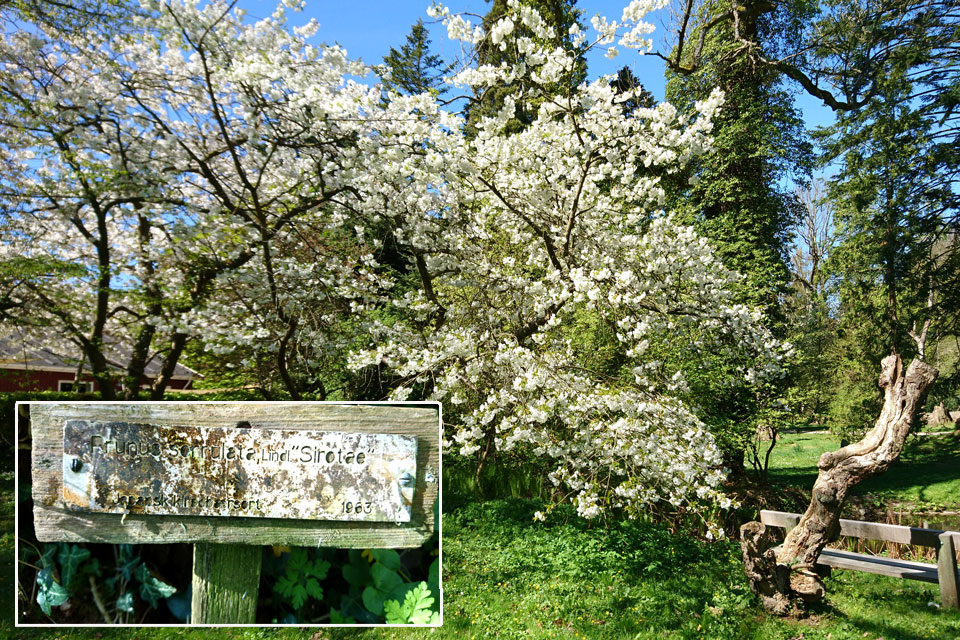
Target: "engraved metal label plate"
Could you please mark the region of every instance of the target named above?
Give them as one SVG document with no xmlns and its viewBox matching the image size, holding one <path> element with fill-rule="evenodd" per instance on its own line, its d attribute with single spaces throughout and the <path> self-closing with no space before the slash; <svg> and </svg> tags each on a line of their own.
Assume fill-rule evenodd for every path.
<svg viewBox="0 0 960 640">
<path fill-rule="evenodd" d="M 63 500 L 69 508 L 86 511 L 167 515 L 237 516 L 327 520 L 409 522 L 416 474 L 417 438 L 412 436 L 282 429 L 171 426 L 71 420 L 64 425 Z"/>
</svg>

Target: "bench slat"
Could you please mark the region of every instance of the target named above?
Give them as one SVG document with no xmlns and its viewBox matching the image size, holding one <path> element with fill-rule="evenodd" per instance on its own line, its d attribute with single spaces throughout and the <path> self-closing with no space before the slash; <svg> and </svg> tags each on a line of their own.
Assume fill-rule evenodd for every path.
<svg viewBox="0 0 960 640">
<path fill-rule="evenodd" d="M 955 609 L 960 605 L 958 594 L 958 576 L 954 548 L 960 541 L 960 532 L 936 530 L 905 526 L 840 519 L 840 535 L 937 548 L 938 562 L 933 564 L 876 556 L 829 548 L 822 549 L 816 564 L 843 569 L 939 584 L 941 595 L 941 603 L 944 608 Z M 765 525 L 791 529 L 798 525 L 801 518 L 800 514 L 767 510 L 762 510 L 760 514 L 761 522 Z M 779 555 L 782 545 L 774 549 Z"/>
<path fill-rule="evenodd" d="M 841 535 L 907 544 L 939 548 L 940 544 L 940 535 L 945 531 L 938 530 L 853 520 L 840 519 Z M 762 510 L 760 514 L 762 523 L 766 525 L 789 528 L 796 526 L 800 519 L 800 514 L 776 511 Z M 949 532 L 955 542 L 960 541 L 960 533 L 954 532 Z"/>
<path fill-rule="evenodd" d="M 870 556 L 842 550 L 828 548 L 823 550 L 818 559 L 817 563 L 837 568 L 866 572 L 893 577 L 933 583 L 938 583 L 938 573 L 936 565 L 877 556 Z"/>
</svg>

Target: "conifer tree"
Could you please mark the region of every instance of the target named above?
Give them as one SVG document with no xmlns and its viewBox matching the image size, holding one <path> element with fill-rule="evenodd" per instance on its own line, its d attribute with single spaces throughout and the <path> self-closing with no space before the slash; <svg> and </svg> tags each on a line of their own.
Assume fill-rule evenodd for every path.
<svg viewBox="0 0 960 640">
<path fill-rule="evenodd" d="M 715 123 L 713 152 L 698 159 L 687 173 L 663 177 L 668 189 L 670 205 L 709 239 L 726 266 L 742 275 L 736 287 L 739 302 L 761 308 L 781 338 L 788 333 L 780 303 L 790 281 L 788 246 L 792 228 L 800 213 L 799 203 L 786 185 L 788 180 L 802 183 L 808 177 L 813 158 L 811 146 L 804 134 L 801 117 L 784 85 L 781 73 L 755 62 L 732 36 L 733 25 L 720 23 L 706 32 L 696 65 L 688 69 L 676 65 L 668 72 L 667 99 L 687 113 L 716 86 L 723 90 L 727 99 Z M 783 389 L 770 387 L 760 396 L 745 387 L 716 386 L 713 380 L 703 380 L 701 390 L 705 401 L 701 407 L 721 439 L 727 462 L 735 470 L 744 470 L 743 453 L 755 444 L 755 430 Z M 741 35 L 763 42 L 768 49 L 779 46 L 778 40 L 791 32 L 782 26 L 785 18 L 756 9 L 741 16 L 738 27 Z M 705 4 L 700 22 L 708 24 L 728 8 L 722 3 Z"/>
<path fill-rule="evenodd" d="M 430 92 L 441 95 L 448 89 L 443 82 L 443 76 L 447 69 L 439 55 L 430 53 L 430 38 L 422 19 L 417 19 L 400 50 L 391 47 L 388 55 L 384 57 L 384 64 L 381 68 L 381 79 L 385 88 L 389 91 L 404 95 L 413 95 Z"/>
</svg>

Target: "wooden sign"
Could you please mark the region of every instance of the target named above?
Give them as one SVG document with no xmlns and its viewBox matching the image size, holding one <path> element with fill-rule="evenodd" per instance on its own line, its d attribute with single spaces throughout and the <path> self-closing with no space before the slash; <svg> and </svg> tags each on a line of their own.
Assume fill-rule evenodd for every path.
<svg viewBox="0 0 960 640">
<path fill-rule="evenodd" d="M 304 430 L 207 427 L 188 425 L 172 426 L 69 420 L 63 426 L 64 447 L 62 484 L 64 505 L 73 510 L 113 513 L 262 517 L 354 521 L 410 522 L 416 472 L 417 437 L 408 435 L 329 432 Z"/>
<path fill-rule="evenodd" d="M 399 548 L 420 546 L 433 532 L 440 473 L 439 404 L 429 402 L 409 405 L 316 403 L 197 403 L 32 403 L 34 522 L 38 540 L 140 543 L 207 542 L 226 544 L 320 546 L 346 548 Z"/>
</svg>

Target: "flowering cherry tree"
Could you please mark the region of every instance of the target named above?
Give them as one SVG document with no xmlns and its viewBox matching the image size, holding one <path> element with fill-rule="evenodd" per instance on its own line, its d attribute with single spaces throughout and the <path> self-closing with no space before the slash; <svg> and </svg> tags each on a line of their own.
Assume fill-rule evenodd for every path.
<svg viewBox="0 0 960 640">
<path fill-rule="evenodd" d="M 521 22 L 533 33 L 509 44 L 525 54 L 517 65 L 470 66 L 448 80 L 477 93 L 504 81 L 524 89 L 507 97 L 499 114 L 479 121 L 476 137 L 466 137 L 461 119 L 439 109 L 427 96 L 395 99 L 419 117 L 385 122 L 380 135 L 359 141 L 363 154 L 380 158 L 377 182 L 366 185 L 365 216 L 388 218 L 408 252 L 420 285 L 388 303 L 406 321 L 374 322 L 370 348 L 353 356 L 353 366 L 389 366 L 403 381 L 391 396 L 403 400 L 415 387 L 444 402 L 450 428 L 448 446 L 462 455 L 521 446 L 554 462 L 551 480 L 568 491 L 581 516 L 594 517 L 611 507 L 635 514 L 657 500 L 679 504 L 729 504 L 717 487 L 724 475 L 715 439 L 699 418 L 687 376 L 723 375 L 753 380 L 777 374 L 784 350 L 763 327 L 758 313 L 732 302 L 728 286 L 737 276 L 725 270 L 702 238 L 663 211 L 660 178 L 709 148 L 711 119 L 724 100 L 718 91 L 698 106 L 699 117 L 686 121 L 669 103 L 648 109 L 624 109 L 634 92 L 616 93 L 606 78 L 582 85 L 569 97 L 552 96 L 548 88 L 574 69 L 576 60 L 561 48 L 545 50 L 537 43 L 555 41 L 550 27 L 533 8 L 516 1 L 488 33 L 440 5 L 430 10 L 447 25 L 450 36 L 473 46 L 485 38 L 503 47 Z M 570 328 L 580 313 L 590 313 L 612 329 L 626 364 L 618 375 L 605 375 L 582 367 Z M 578 32 L 576 45 L 646 48 L 644 14 L 651 6 L 634 1 L 617 21 L 595 18 L 593 40 Z M 520 100 L 541 101 L 537 118 L 519 133 L 505 132 Z"/>
<path fill-rule="evenodd" d="M 171 369 L 192 335 L 218 354 L 251 344 L 273 356 L 278 374 L 296 398 L 291 361 L 309 367 L 346 352 L 345 323 L 360 323 L 369 344 L 349 354 L 350 367 L 387 369 L 396 381 L 391 398 L 426 395 L 445 402 L 450 450 L 466 455 L 519 447 L 552 461 L 552 482 L 568 491 L 580 514 L 592 518 L 613 507 L 634 515 L 651 503 L 724 506 L 720 450 L 698 413 L 694 381 L 703 377 L 753 381 L 778 374 L 783 349 L 763 327 L 758 313 L 734 303 L 727 289 L 736 276 L 723 268 L 704 240 L 664 211 L 660 179 L 710 147 L 711 119 L 724 100 L 718 92 L 699 105 L 697 118 L 684 118 L 670 105 L 634 109 L 635 91 L 616 92 L 605 77 L 559 96 L 550 90 L 573 73 L 583 52 L 593 47 L 649 49 L 648 3 L 633 1 L 617 22 L 595 17 L 592 36 L 575 29 L 573 51 L 549 47 L 557 35 L 535 9 L 515 0 L 488 33 L 439 4 L 430 9 L 468 49 L 484 40 L 520 53 L 516 62 L 465 66 L 448 82 L 477 94 L 506 81 L 519 90 L 505 97 L 501 111 L 470 126 L 428 94 L 381 99 L 379 90 L 346 79 L 367 72 L 338 49 L 307 44 L 315 24 L 288 31 L 281 6 L 272 17 L 250 25 L 226 3 L 145 1 L 134 34 L 87 39 L 57 38 L 41 30 L 8 30 L 0 49 L 6 73 L 0 83 L 2 218 L 3 313 L 25 326 L 53 326 L 85 352 L 104 389 L 110 379 L 102 349 L 107 335 L 134 346 L 126 376 L 132 385 L 145 360 L 161 349 Z M 582 316 L 607 327 L 616 344 L 619 368 L 603 372 L 586 365 L 575 327 Z M 520 105 L 539 104 L 535 119 L 519 131 L 507 126 Z M 402 266 L 390 271 L 378 262 L 388 240 Z"/>
<path fill-rule="evenodd" d="M 212 318 L 231 315 L 213 304 L 222 279 L 253 262 L 265 280 L 264 297 L 280 322 L 292 327 L 297 321 L 278 289 L 274 251 L 306 226 L 316 231 L 342 224 L 334 211 L 336 200 L 355 197 L 344 175 L 362 170 L 354 140 L 369 133 L 368 117 L 377 111 L 378 95 L 368 87 L 344 81 L 344 75 L 360 69 L 338 48 L 317 48 L 305 43 L 316 22 L 291 32 L 285 25 L 283 6 L 267 19 L 250 25 L 225 2 L 144 1 L 129 30 L 119 35 L 59 34 L 46 24 L 32 29 L 8 29 L 0 43 L 0 155 L 0 221 L 5 233 L 0 247 L 5 315 L 23 330 L 41 329 L 46 341 L 53 335 L 83 351 L 105 397 L 113 396 L 114 380 L 105 348 L 111 341 L 130 347 L 124 380 L 128 395 L 136 395 L 145 362 L 161 350 L 166 364 L 153 392 L 159 398 L 189 337 Z"/>
</svg>

